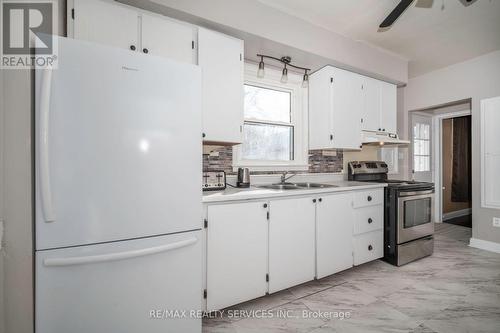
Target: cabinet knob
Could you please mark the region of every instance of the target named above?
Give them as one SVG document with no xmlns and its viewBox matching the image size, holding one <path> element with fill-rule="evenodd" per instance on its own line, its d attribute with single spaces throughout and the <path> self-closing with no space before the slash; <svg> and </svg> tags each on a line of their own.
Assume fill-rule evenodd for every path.
<svg viewBox="0 0 500 333">
<path fill-rule="evenodd" d="M 330 134 L 330 140 L 333 140 L 333 134 Z"/>
<path fill-rule="evenodd" d="M 317 200 L 315 199 L 311 200 L 314 202 L 312 203 L 316 203 Z"/>
<path fill-rule="evenodd" d="M 137 50 L 136 49 L 136 46 L 134 45 L 130 45 L 130 49 L 133 51 Z"/>
<path fill-rule="evenodd" d="M 368 218 L 368 222 L 370 225 L 373 221 L 372 218 Z"/>
<path fill-rule="evenodd" d="M 367 199 L 369 202 L 372 201 L 372 197 L 370 196 L 368 196 Z"/>
<path fill-rule="evenodd" d="M 319 198 L 318 201 L 321 202 L 322 202 L 322 198 Z"/>
<path fill-rule="evenodd" d="M 205 138 L 206 136 L 206 134 L 204 133 L 202 133 L 202 137 Z"/>
<path fill-rule="evenodd" d="M 268 206 L 268 204 L 266 203 L 262 205 L 264 206 L 262 207 L 267 208 Z"/>
<path fill-rule="evenodd" d="M 377 129 L 380 131 L 383 129 L 379 128 Z"/>
<path fill-rule="evenodd" d="M 147 54 L 149 52 L 147 48 L 144 48 L 143 51 L 143 53 Z"/>
<path fill-rule="evenodd" d="M 368 248 L 369 251 L 372 251 L 373 249 L 372 245 L 369 245 Z"/>
<path fill-rule="evenodd" d="M 385 127 L 383 130 L 384 131 L 386 131 Z"/>
</svg>

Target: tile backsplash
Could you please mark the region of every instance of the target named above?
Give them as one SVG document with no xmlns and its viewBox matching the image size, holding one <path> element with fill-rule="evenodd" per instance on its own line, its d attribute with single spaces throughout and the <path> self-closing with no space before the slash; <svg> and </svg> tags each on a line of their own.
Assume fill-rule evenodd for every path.
<svg viewBox="0 0 500 333">
<path fill-rule="evenodd" d="M 327 150 L 311 150 L 309 153 L 309 173 L 338 173 L 343 171 L 343 150 Z M 225 171 L 227 175 L 235 174 L 232 168 L 232 158 L 233 148 L 230 146 L 204 146 L 203 159 L 203 171 L 217 171 L 221 170 Z M 258 172 L 264 174 L 269 174 L 274 172 Z M 258 173 L 252 172 L 253 175 Z"/>
</svg>

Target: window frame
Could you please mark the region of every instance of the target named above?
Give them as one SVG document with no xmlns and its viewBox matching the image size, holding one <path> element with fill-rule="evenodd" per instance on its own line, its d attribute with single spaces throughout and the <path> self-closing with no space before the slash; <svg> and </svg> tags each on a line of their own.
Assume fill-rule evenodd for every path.
<svg viewBox="0 0 500 333">
<path fill-rule="evenodd" d="M 293 160 L 289 161 L 256 160 L 242 159 L 242 144 L 233 147 L 233 171 L 237 171 L 238 167 L 246 167 L 253 171 L 304 171 L 309 169 L 308 156 L 308 88 L 302 88 L 302 76 L 291 72 L 288 73 L 288 82 L 285 84 L 280 82 L 281 76 L 281 70 L 265 67 L 265 78 L 257 78 L 257 72 L 258 68 L 255 64 L 245 63 L 245 75 L 244 84 L 269 89 L 291 93 L 290 103 L 291 111 L 291 123 L 275 121 L 264 121 L 260 119 L 244 118 L 244 122 L 274 125 L 287 126 L 293 127 Z"/>
<path fill-rule="evenodd" d="M 415 124 L 420 126 L 421 127 L 423 125 L 428 127 L 428 138 L 424 138 L 421 134 L 417 137 L 416 135 L 415 126 L 413 126 L 412 131 L 413 131 L 412 135 L 413 153 L 413 168 L 414 172 L 428 172 L 432 171 L 431 160 L 431 139 L 430 137 L 432 128 L 430 124 L 416 122 Z M 429 162 L 428 165 L 428 169 L 424 170 L 417 170 L 417 167 L 415 159 L 416 157 L 420 158 L 425 157 L 427 157 Z M 428 145 L 428 154 L 416 154 L 416 143 L 417 141 L 424 144 Z"/>
</svg>

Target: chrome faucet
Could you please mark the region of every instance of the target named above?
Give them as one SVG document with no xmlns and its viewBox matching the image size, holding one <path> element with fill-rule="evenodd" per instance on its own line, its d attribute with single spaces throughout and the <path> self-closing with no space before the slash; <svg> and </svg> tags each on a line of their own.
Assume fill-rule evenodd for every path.
<svg viewBox="0 0 500 333">
<path fill-rule="evenodd" d="M 295 176 L 297 174 L 293 174 L 287 177 L 288 172 L 287 171 L 283 172 L 283 173 L 280 178 L 280 183 L 282 184 L 286 183 L 287 180 Z"/>
</svg>

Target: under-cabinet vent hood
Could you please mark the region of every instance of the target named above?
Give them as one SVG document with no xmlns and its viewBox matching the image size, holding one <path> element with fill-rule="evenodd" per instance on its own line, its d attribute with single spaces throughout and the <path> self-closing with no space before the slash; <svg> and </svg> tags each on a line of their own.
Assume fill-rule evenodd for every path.
<svg viewBox="0 0 500 333">
<path fill-rule="evenodd" d="M 381 145 L 379 146 L 388 145 L 408 145 L 410 142 L 406 140 L 399 139 L 399 136 L 396 134 L 381 132 L 363 131 L 363 135 L 362 140 L 363 145 Z"/>
</svg>

